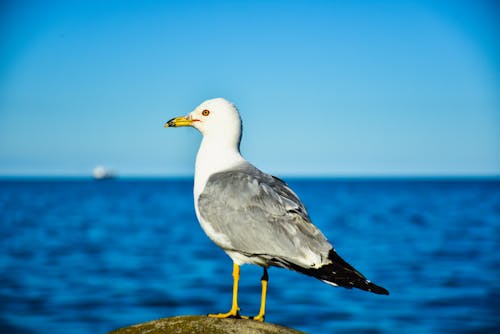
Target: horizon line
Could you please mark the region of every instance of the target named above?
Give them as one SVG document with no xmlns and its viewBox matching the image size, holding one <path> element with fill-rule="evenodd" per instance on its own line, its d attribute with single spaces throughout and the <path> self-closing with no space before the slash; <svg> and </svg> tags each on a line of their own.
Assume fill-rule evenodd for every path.
<svg viewBox="0 0 500 334">
<path fill-rule="evenodd" d="M 454 173 L 445 174 L 443 173 L 427 174 L 423 173 L 419 174 L 402 173 L 386 174 L 379 174 L 296 174 L 280 175 L 279 178 L 288 179 L 500 179 L 500 174 L 476 174 Z M 94 180 L 94 176 L 87 174 L 0 174 L 0 180 L 19 179 L 65 179 Z M 194 174 L 124 174 L 122 175 L 118 174 L 112 178 L 116 180 L 139 179 L 149 180 L 147 179 L 194 179 Z"/>
</svg>

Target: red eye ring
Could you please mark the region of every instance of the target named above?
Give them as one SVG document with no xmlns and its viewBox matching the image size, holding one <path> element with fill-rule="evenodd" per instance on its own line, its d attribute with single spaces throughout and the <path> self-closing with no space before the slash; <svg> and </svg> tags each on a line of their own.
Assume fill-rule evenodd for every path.
<svg viewBox="0 0 500 334">
<path fill-rule="evenodd" d="M 209 110 L 203 110 L 201 114 L 204 116 L 209 116 L 210 112 Z"/>
</svg>

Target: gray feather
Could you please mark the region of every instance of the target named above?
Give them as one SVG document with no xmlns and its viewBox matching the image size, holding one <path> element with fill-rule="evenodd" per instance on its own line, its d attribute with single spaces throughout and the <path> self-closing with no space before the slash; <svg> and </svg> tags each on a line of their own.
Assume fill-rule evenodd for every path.
<svg viewBox="0 0 500 334">
<path fill-rule="evenodd" d="M 224 235 L 230 246 L 218 244 L 227 251 L 237 252 L 248 257 L 257 257 L 268 265 L 288 266 L 287 263 L 313 268 L 318 267 L 328 262 L 328 254 L 332 247 L 323 234 L 312 224 L 305 208 L 297 196 L 283 181 L 270 175 L 266 174 L 249 164 L 244 164 L 235 169 L 213 174 L 208 180 L 203 191 L 198 199 L 198 205 L 199 211 L 204 220 L 219 234 Z"/>
</svg>

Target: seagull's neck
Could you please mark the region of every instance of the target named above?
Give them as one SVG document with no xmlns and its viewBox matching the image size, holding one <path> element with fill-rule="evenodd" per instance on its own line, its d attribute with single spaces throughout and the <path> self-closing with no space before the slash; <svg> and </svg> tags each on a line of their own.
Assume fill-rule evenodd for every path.
<svg viewBox="0 0 500 334">
<path fill-rule="evenodd" d="M 241 156 L 238 145 L 237 143 L 226 142 L 210 138 L 205 136 L 202 141 L 196 157 L 195 171 L 194 194 L 196 200 L 202 192 L 208 179 L 212 174 L 226 170 L 245 162 L 245 159 Z"/>
</svg>

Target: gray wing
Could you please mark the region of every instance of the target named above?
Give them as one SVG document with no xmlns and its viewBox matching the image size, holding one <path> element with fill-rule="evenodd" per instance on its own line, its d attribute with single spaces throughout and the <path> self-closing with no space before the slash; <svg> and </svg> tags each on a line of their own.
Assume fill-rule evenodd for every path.
<svg viewBox="0 0 500 334">
<path fill-rule="evenodd" d="M 198 206 L 201 216 L 217 234 L 224 236 L 225 244 L 218 244 L 226 250 L 238 252 L 248 257 L 258 257 L 270 265 L 284 266 L 288 263 L 306 267 L 316 268 L 327 262 L 328 253 L 333 248 L 317 227 L 312 224 L 305 208 L 297 196 L 283 181 L 270 175 L 264 173 L 250 165 L 245 165 L 237 169 L 218 173 L 211 176 L 198 200 Z"/>
</svg>

